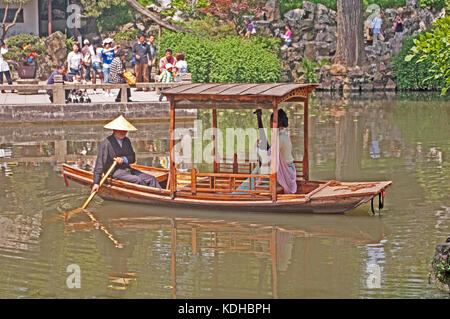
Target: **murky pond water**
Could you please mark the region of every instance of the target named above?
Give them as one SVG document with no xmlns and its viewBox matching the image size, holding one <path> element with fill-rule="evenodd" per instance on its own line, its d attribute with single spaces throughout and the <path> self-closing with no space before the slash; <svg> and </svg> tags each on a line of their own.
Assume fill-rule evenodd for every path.
<svg viewBox="0 0 450 319">
<path fill-rule="evenodd" d="M 393 180 L 393 185 L 387 191 L 385 206 L 381 215 L 372 216 L 367 204 L 346 215 L 307 215 L 179 210 L 107 201 L 96 198 L 89 207 L 102 226 L 99 230 L 84 213 L 75 215 L 66 222 L 56 218 L 60 213 L 81 206 L 89 191 L 73 182 L 66 188 L 60 175 L 61 163 L 66 161 L 92 165 L 98 143 L 108 133 L 98 125 L 21 125 L 0 127 L 0 298 L 298 298 L 448 298 L 448 294 L 441 292 L 427 281 L 435 245 L 443 242 L 450 234 L 450 102 L 436 95 L 377 95 L 361 97 L 343 97 L 318 94 L 311 105 L 310 136 L 310 162 L 311 178 L 362 181 Z M 131 135 L 140 164 L 163 165 L 168 149 L 168 122 L 137 123 L 139 131 Z M 301 156 L 302 134 L 302 112 L 293 105 L 284 105 L 290 119 L 290 131 L 297 156 Z M 219 114 L 219 126 L 226 127 L 238 123 L 245 127 L 256 125 L 255 117 L 249 112 Z M 81 288 L 69 288 L 66 282 L 75 283 L 72 270 L 79 266 Z M 209 120 L 209 114 L 199 113 L 200 119 Z M 176 124 L 192 128 L 192 122 Z M 122 249 L 116 248 L 114 242 L 124 244 Z"/>
</svg>

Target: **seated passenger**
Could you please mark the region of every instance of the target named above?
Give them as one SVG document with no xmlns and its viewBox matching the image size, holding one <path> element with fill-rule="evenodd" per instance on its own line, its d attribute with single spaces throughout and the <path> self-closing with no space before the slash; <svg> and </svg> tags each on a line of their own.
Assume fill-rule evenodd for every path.
<svg viewBox="0 0 450 319">
<path fill-rule="evenodd" d="M 296 175 L 296 171 L 292 154 L 292 144 L 289 136 L 286 131 L 288 124 L 288 118 L 285 112 L 281 108 L 278 111 L 278 141 L 277 176 L 277 184 L 282 186 L 285 194 L 294 194 L 297 190 Z M 265 162 L 270 163 L 271 155 L 271 149 L 266 137 L 261 116 L 263 112 L 259 109 L 254 112 L 257 116 L 260 139 L 258 147 L 258 153 L 260 156 L 259 166 L 252 171 L 252 174 L 270 174 L 269 170 L 262 171 Z M 240 190 L 244 190 L 255 189 L 255 179 L 251 178 L 243 182 L 237 189 Z M 263 180 L 257 179 L 256 182 L 262 185 L 268 185 L 268 179 Z M 270 119 L 270 125 L 272 128 L 273 120 L 273 113 Z M 239 194 L 238 192 L 233 194 Z"/>
<path fill-rule="evenodd" d="M 128 165 L 135 162 L 135 154 L 130 141 L 126 136 L 128 131 L 136 131 L 137 129 L 121 115 L 103 127 L 113 130 L 113 134 L 109 136 L 100 143 L 93 176 L 94 174 L 92 192 L 99 190 L 99 183 L 102 177 L 102 174 L 107 172 L 116 158 L 117 164 L 115 169 L 111 175 L 112 178 L 142 185 L 160 188 L 161 187 L 155 177 L 132 168 Z"/>
</svg>

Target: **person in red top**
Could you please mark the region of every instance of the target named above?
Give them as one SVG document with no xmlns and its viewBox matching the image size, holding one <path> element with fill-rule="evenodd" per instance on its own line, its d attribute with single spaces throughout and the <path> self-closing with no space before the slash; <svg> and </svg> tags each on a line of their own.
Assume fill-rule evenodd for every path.
<svg viewBox="0 0 450 319">
<path fill-rule="evenodd" d="M 167 49 L 165 52 L 165 56 L 160 59 L 159 64 L 160 71 L 161 73 L 166 69 L 166 65 L 168 64 L 175 65 L 177 61 L 176 61 L 175 57 L 173 57 L 171 49 Z"/>
</svg>

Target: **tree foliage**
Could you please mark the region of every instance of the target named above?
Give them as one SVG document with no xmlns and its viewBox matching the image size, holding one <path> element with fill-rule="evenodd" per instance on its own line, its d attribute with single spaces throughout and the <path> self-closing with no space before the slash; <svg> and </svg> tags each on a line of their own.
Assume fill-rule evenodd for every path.
<svg viewBox="0 0 450 319">
<path fill-rule="evenodd" d="M 125 0 L 80 0 L 83 8 L 83 15 L 89 17 L 99 17 L 104 14 L 104 10 L 109 9 L 112 7 L 117 6 L 122 7 L 128 4 L 126 2 Z"/>
<path fill-rule="evenodd" d="M 201 9 L 204 13 L 207 13 L 217 17 L 218 18 L 223 21 L 228 21 L 234 24 L 237 33 L 239 34 L 241 29 L 242 29 L 244 17 L 246 15 L 254 16 L 255 18 L 259 18 L 263 16 L 265 12 L 267 12 L 272 9 L 265 6 L 265 0 L 219 0 L 215 1 L 210 1 L 209 5 Z"/>
<path fill-rule="evenodd" d="M 447 15 L 437 20 L 433 23 L 434 27 L 431 31 L 420 34 L 418 38 L 414 39 L 414 45 L 410 50 L 411 53 L 405 57 L 405 62 L 411 62 L 415 57 L 418 58 L 416 62 L 418 64 L 426 63 L 429 61 L 431 64 L 430 71 L 432 74 L 423 81 L 425 82 L 442 79 L 445 81 L 441 94 L 445 94 L 450 86 L 450 39 L 449 35 L 450 25 L 450 16 Z"/>
<path fill-rule="evenodd" d="M 450 1 L 448 0 L 419 0 L 419 6 L 423 8 L 429 6 L 434 8 L 441 9 L 445 7 L 448 9 L 450 5 Z"/>
</svg>

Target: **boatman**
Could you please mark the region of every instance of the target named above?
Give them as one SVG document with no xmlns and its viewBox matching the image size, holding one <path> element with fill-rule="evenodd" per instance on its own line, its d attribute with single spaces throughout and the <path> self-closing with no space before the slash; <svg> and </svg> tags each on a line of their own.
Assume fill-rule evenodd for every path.
<svg viewBox="0 0 450 319">
<path fill-rule="evenodd" d="M 111 175 L 112 178 L 142 185 L 160 188 L 161 187 L 154 176 L 146 174 L 138 170 L 131 168 L 129 164 L 135 163 L 135 154 L 130 141 L 126 136 L 129 131 L 136 131 L 137 129 L 121 115 L 117 118 L 104 126 L 104 128 L 111 129 L 113 130 L 113 134 L 109 136 L 100 143 L 93 175 L 94 176 L 93 183 L 92 192 L 99 190 L 99 184 L 103 174 L 106 173 L 113 163 L 114 159 L 117 159 L 117 164 L 115 169 Z"/>
</svg>

